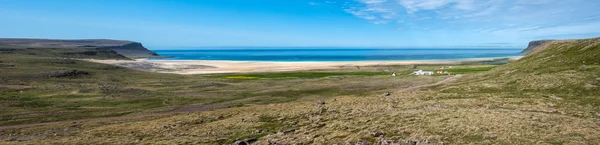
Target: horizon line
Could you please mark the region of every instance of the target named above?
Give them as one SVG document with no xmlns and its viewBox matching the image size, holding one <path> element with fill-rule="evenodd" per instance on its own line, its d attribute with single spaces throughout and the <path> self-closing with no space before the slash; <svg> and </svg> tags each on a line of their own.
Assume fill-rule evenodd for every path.
<svg viewBox="0 0 600 145">
<path fill-rule="evenodd" d="M 429 48 L 450 49 L 455 48 L 466 49 L 489 48 L 512 49 L 524 49 L 528 46 L 147 46 L 149 49 L 156 50 L 182 49 L 192 49 L 205 48 L 203 49 L 210 48 L 263 48 L 267 49 L 280 48 L 309 48 L 307 49 L 314 48 L 330 48 L 361 49 L 410 49 Z M 170 49 L 165 49 L 165 47 L 168 48 Z"/>
</svg>

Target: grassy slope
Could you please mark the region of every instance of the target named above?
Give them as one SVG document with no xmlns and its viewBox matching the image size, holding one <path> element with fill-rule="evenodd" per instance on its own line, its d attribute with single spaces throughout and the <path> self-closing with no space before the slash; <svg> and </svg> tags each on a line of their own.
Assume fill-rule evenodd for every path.
<svg viewBox="0 0 600 145">
<path fill-rule="evenodd" d="M 406 87 L 438 81 L 445 77 L 410 77 L 404 76 L 392 78 L 388 73 L 367 67 L 361 72 L 350 70 L 329 72 L 323 71 L 268 73 L 238 74 L 232 74 L 254 76 L 251 80 L 245 79 L 225 78 L 229 75 L 184 75 L 162 74 L 137 71 L 119 67 L 77 60 L 69 58 L 118 59 L 127 59 L 110 51 L 96 53 L 96 55 L 79 54 L 79 52 L 92 51 L 79 48 L 75 50 L 69 49 L 34 49 L 2 47 L 0 55 L 0 105 L 3 110 L 0 114 L 0 125 L 9 125 L 100 117 L 117 116 L 129 114 L 147 113 L 172 110 L 174 105 L 179 106 L 194 104 L 222 104 L 234 106 L 260 104 L 279 103 L 307 99 L 318 99 L 344 95 L 361 96 L 370 92 L 378 92 L 397 87 Z M 89 75 L 56 78 L 43 75 L 72 69 L 89 72 Z M 385 69 L 401 71 L 407 71 L 402 67 Z M 364 83 L 370 80 L 375 82 Z"/>
<path fill-rule="evenodd" d="M 160 92 L 149 94 L 144 89 L 135 87 L 131 82 L 140 81 L 150 82 L 164 78 L 178 78 L 175 76 L 154 74 L 130 70 L 123 68 L 100 64 L 86 62 L 77 60 L 50 58 L 28 57 L 4 57 L 0 60 L 5 64 L 10 64 L 15 65 L 10 67 L 0 67 L 0 92 L 0 101 L 4 110 L 1 114 L 0 124 L 15 124 L 33 122 L 42 122 L 91 117 L 112 116 L 125 114 L 138 111 L 142 109 L 161 106 L 163 100 L 156 97 L 161 94 Z M 42 74 L 64 71 L 73 69 L 90 72 L 90 75 L 86 75 L 70 77 L 56 78 L 42 76 Z M 145 76 L 141 79 L 139 76 Z M 126 107 L 131 109 L 124 109 Z"/>
<path fill-rule="evenodd" d="M 293 99 L 297 102 L 269 105 L 258 105 L 185 114 L 161 118 L 113 121 L 109 124 L 105 121 L 96 121 L 23 129 L 4 130 L 1 135 L 14 134 L 13 140 L 27 140 L 23 142 L 9 141 L 4 143 L 46 143 L 73 144 L 96 143 L 119 144 L 133 143 L 176 144 L 221 144 L 252 138 L 259 138 L 257 144 L 266 144 L 270 142 L 293 144 L 363 142 L 385 142 L 427 141 L 433 144 L 441 143 L 452 144 L 592 144 L 600 142 L 600 110 L 597 104 L 600 76 L 598 67 L 600 50 L 597 39 L 566 43 L 555 45 L 543 52 L 522 59 L 507 65 L 494 68 L 488 72 L 469 74 L 459 81 L 414 93 L 393 94 L 385 97 L 366 92 L 364 97 L 348 97 L 340 96 L 326 100 L 324 104 L 319 104 L 313 99 L 301 100 Z M 228 79 L 217 84 L 228 84 L 226 88 L 205 88 L 216 92 L 235 86 L 232 90 L 242 91 L 252 90 L 246 99 L 237 100 L 252 102 L 266 97 L 284 99 L 290 97 L 310 96 L 316 90 L 339 85 L 349 86 L 345 89 L 376 87 L 383 81 L 391 79 L 383 75 L 374 77 L 356 76 L 348 76 L 340 81 L 333 77 L 322 79 L 292 79 L 284 84 L 278 84 L 270 79 Z M 384 83 L 396 82 L 399 88 L 403 84 L 413 82 L 426 77 L 417 77 L 410 81 L 396 80 Z M 285 91 L 262 91 L 266 86 L 280 88 Z M 266 77 L 274 75 L 261 75 L 243 74 L 243 76 Z M 208 77 L 212 79 L 222 79 L 228 75 Z M 293 91 L 307 89 L 312 91 L 300 93 Z M 229 84 L 243 82 L 237 85 Z"/>
<path fill-rule="evenodd" d="M 599 47 L 600 39 L 596 38 L 571 42 L 566 42 L 558 43 L 541 52 L 523 58 L 510 65 L 500 67 L 491 72 L 475 76 L 469 81 L 465 81 L 458 85 L 468 85 L 470 90 L 462 89 L 452 90 L 458 92 L 469 92 L 473 91 L 480 92 L 500 92 L 509 90 L 514 92 L 523 93 L 544 94 L 552 96 L 560 97 L 568 101 L 572 101 L 582 105 L 600 106 L 600 91 L 597 90 L 600 83 L 600 45 Z M 491 86 L 481 85 L 483 84 L 494 84 Z"/>
<path fill-rule="evenodd" d="M 599 75 L 598 65 L 600 50 L 597 40 L 582 40 L 577 42 L 557 45 L 541 53 L 526 57 L 509 65 L 498 67 L 489 72 L 468 75 L 460 81 L 415 93 L 394 94 L 387 97 L 376 96 L 362 97 L 341 97 L 327 100 L 325 105 L 317 105 L 315 101 L 302 101 L 277 105 L 265 105 L 235 108 L 187 114 L 157 119 L 124 122 L 111 125 L 103 125 L 92 122 L 74 125 L 64 125 L 10 131 L 20 134 L 34 133 L 31 137 L 43 135 L 40 131 L 66 128 L 74 131 L 60 132 L 58 137 L 51 137 L 29 140 L 28 143 L 44 142 L 67 143 L 143 143 L 186 144 L 190 143 L 209 144 L 230 143 L 237 140 L 252 138 L 259 138 L 258 144 L 267 144 L 267 142 L 290 143 L 311 143 L 378 142 L 383 140 L 393 142 L 418 141 L 426 140 L 433 144 L 442 142 L 453 144 L 592 144 L 600 142 L 600 127 L 597 104 Z M 371 80 L 361 80 L 365 83 Z"/>
</svg>

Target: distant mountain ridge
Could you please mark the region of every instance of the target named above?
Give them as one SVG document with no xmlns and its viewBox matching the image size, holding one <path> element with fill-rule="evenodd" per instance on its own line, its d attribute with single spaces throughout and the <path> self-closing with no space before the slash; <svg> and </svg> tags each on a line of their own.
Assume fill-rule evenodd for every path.
<svg viewBox="0 0 600 145">
<path fill-rule="evenodd" d="M 131 58 L 139 58 L 156 57 L 160 56 L 154 52 L 147 49 L 141 43 L 132 41 L 121 40 L 99 39 L 92 39 L 70 40 L 39 39 L 13 38 L 0 38 L 0 46 L 22 47 L 31 48 L 107 48 L 121 55 Z"/>
</svg>

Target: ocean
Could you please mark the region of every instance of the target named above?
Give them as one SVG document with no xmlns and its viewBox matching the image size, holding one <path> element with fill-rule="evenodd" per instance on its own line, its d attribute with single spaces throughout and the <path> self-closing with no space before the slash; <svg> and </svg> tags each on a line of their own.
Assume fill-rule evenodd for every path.
<svg viewBox="0 0 600 145">
<path fill-rule="evenodd" d="M 175 50 L 160 49 L 152 50 L 162 56 L 168 56 L 171 58 L 160 58 L 170 60 L 218 60 L 241 61 L 266 61 L 289 62 L 304 62 L 359 61 L 383 61 L 406 60 L 454 60 L 476 58 L 496 58 L 522 56 L 518 53 L 524 49 L 508 48 L 394 48 L 339 48 L 258 48 L 254 47 L 250 48 L 207 48 L 197 49 Z"/>
</svg>

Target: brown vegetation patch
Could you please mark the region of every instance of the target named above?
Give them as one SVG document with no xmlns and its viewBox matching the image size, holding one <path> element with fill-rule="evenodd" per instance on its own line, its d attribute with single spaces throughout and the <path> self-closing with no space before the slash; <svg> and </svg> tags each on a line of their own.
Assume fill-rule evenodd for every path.
<svg viewBox="0 0 600 145">
<path fill-rule="evenodd" d="M 48 73 L 44 73 L 40 74 L 40 76 L 47 77 L 61 78 L 64 77 L 72 77 L 81 76 L 90 75 L 90 73 L 86 71 L 74 70 L 62 70 L 64 71 L 59 71 Z"/>
</svg>

